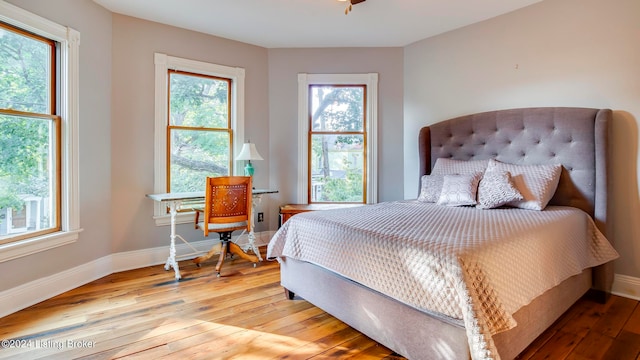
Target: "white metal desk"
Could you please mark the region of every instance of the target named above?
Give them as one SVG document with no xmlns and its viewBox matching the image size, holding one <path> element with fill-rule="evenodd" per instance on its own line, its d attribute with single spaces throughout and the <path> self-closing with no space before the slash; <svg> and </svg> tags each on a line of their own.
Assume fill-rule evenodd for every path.
<svg viewBox="0 0 640 360">
<path fill-rule="evenodd" d="M 175 277 L 178 281 L 181 277 L 176 259 L 176 254 L 175 241 L 177 237 L 186 244 L 193 250 L 194 254 L 201 253 L 192 246 L 181 236 L 176 233 L 176 215 L 183 202 L 187 202 L 204 201 L 205 195 L 203 190 L 198 192 L 167 193 L 149 194 L 145 196 L 155 201 L 166 203 L 169 208 L 170 220 L 170 243 L 169 256 L 165 264 L 165 270 L 169 270 L 172 266 L 175 272 Z M 254 223 L 253 216 L 250 220 L 250 231 L 248 235 L 249 245 L 260 261 L 263 260 L 255 243 Z M 277 193 L 277 190 L 265 189 L 253 189 L 252 192 L 253 199 L 252 204 L 253 210 L 255 210 L 255 205 L 260 204 L 263 194 Z"/>
</svg>

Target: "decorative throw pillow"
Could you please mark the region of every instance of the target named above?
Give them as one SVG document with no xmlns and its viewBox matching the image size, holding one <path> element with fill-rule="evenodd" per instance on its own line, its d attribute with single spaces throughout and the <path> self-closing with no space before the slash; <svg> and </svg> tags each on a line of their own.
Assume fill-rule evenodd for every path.
<svg viewBox="0 0 640 360">
<path fill-rule="evenodd" d="M 457 160 L 445 158 L 438 158 L 435 163 L 431 172 L 432 175 L 464 174 L 469 175 L 480 172 L 484 172 L 487 167 L 489 160 Z"/>
<path fill-rule="evenodd" d="M 557 188 L 562 168 L 561 164 L 535 165 L 520 165 L 503 163 L 492 159 L 488 164 L 487 171 L 509 171 L 514 185 L 523 196 L 523 200 L 510 201 L 506 205 L 524 209 L 535 210 L 543 210 L 546 206 L 553 196 Z"/>
<path fill-rule="evenodd" d="M 486 209 L 490 209 L 502 206 L 512 201 L 516 201 L 523 200 L 523 196 L 514 185 L 511 179 L 511 174 L 507 171 L 503 171 L 487 170 L 484 174 L 478 186 L 478 203 L 477 208 Z"/>
<path fill-rule="evenodd" d="M 439 205 L 454 206 L 477 205 L 476 197 L 478 184 L 482 176 L 481 172 L 470 175 L 444 175 L 444 179 L 442 189 L 437 204 Z"/>
<path fill-rule="evenodd" d="M 417 201 L 436 203 L 438 199 L 442 190 L 443 183 L 444 179 L 444 175 L 423 175 L 421 179 L 421 190 Z"/>
</svg>

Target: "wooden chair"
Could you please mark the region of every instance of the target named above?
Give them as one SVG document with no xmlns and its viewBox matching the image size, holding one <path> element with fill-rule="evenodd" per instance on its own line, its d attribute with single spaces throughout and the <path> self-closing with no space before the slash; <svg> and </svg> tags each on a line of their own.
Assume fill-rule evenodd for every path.
<svg viewBox="0 0 640 360">
<path fill-rule="evenodd" d="M 242 258 L 254 262 L 254 268 L 259 260 L 257 256 L 247 254 L 236 244 L 231 241 L 232 231 L 241 230 L 251 231 L 252 201 L 252 178 L 248 176 L 227 176 L 223 177 L 208 177 L 206 181 L 205 206 L 203 210 L 196 210 L 195 227 L 203 230 L 206 237 L 211 231 L 219 234 L 221 242 L 220 256 L 216 266 L 217 277 L 219 277 L 221 268 L 228 253 L 236 254 Z M 217 245 L 206 254 L 193 260 L 197 265 L 214 255 L 217 250 Z M 205 213 L 201 222 L 200 213 Z"/>
</svg>

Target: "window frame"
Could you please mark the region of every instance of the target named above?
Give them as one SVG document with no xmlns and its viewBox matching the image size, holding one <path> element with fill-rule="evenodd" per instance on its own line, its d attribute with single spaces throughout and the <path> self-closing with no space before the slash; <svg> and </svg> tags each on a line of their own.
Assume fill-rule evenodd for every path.
<svg viewBox="0 0 640 360">
<path fill-rule="evenodd" d="M 309 113 L 310 85 L 325 85 L 334 86 L 347 85 L 354 86 L 365 85 L 364 109 L 366 141 L 365 147 L 366 167 L 364 180 L 366 185 L 364 190 L 365 204 L 377 203 L 377 119 L 378 73 L 352 74 L 315 74 L 299 73 L 298 78 L 298 182 L 297 203 L 308 204 L 310 199 L 309 179 L 310 167 L 309 161 L 310 153 L 310 126 Z"/>
<path fill-rule="evenodd" d="M 60 141 L 61 119 L 57 114 L 58 88 L 58 44 L 56 41 L 11 25 L 3 23 L 0 28 L 10 31 L 16 34 L 47 45 L 50 51 L 49 58 L 49 86 L 47 112 L 33 112 L 9 108 L 0 110 L 0 115 L 9 116 L 19 118 L 25 118 L 36 121 L 41 120 L 50 121 L 54 132 L 49 144 L 52 150 L 53 154 L 50 159 L 53 168 L 49 171 L 52 176 L 50 189 L 54 194 L 53 212 L 55 213 L 55 222 L 52 226 L 41 230 L 37 225 L 35 231 L 27 231 L 27 227 L 21 228 L 14 228 L 10 225 L 13 221 L 12 212 L 17 209 L 8 208 L 6 213 L 7 233 L 10 237 L 6 239 L 0 240 L 0 244 L 5 244 L 57 232 L 61 230 L 60 221 L 61 211 L 60 202 L 61 190 L 60 186 L 61 180 L 60 163 L 61 145 Z M 29 213 L 31 206 L 30 202 L 24 201 L 26 216 L 29 220 Z"/>
<path fill-rule="evenodd" d="M 166 193 L 168 184 L 168 148 L 169 90 L 169 70 L 205 75 L 231 80 L 230 112 L 232 137 L 231 141 L 232 147 L 230 154 L 232 160 L 231 172 L 235 175 L 241 175 L 234 156 L 240 152 L 243 143 L 244 133 L 244 90 L 245 68 L 232 67 L 167 55 L 163 53 L 154 53 L 155 73 L 155 111 L 154 152 L 154 193 Z M 166 205 L 158 202 L 154 202 L 154 218 L 157 227 L 170 225 L 170 217 L 167 213 Z M 193 211 L 181 212 L 176 215 L 176 224 L 193 222 Z"/>
<path fill-rule="evenodd" d="M 363 114 L 363 126 L 361 131 L 344 131 L 322 130 L 313 130 L 313 110 L 309 108 L 308 121 L 308 147 L 307 151 L 308 157 L 308 164 L 312 163 L 312 157 L 313 139 L 314 135 L 361 135 L 363 138 L 363 142 L 365 149 L 368 142 L 368 135 L 366 123 L 368 117 L 366 108 L 367 102 L 367 85 L 363 84 L 309 84 L 309 90 L 315 87 L 328 87 L 337 88 L 342 87 L 361 88 L 364 96 L 362 100 Z M 366 203 L 367 197 L 367 175 L 368 161 L 366 149 L 363 153 L 363 166 L 362 201 L 352 202 L 312 201 L 313 195 L 313 190 L 308 192 L 307 203 L 312 204 L 343 204 Z M 312 174 L 312 166 L 308 166 L 307 173 L 307 188 L 314 182 L 311 180 Z M 309 92 L 308 104 L 312 104 L 312 91 Z"/>
<path fill-rule="evenodd" d="M 178 131 L 182 130 L 191 131 L 203 131 L 215 133 L 220 132 L 227 133 L 229 137 L 229 157 L 228 164 L 229 174 L 234 174 L 233 147 L 233 134 L 232 111 L 233 101 L 232 96 L 233 80 L 229 78 L 198 73 L 188 72 L 180 70 L 169 69 L 167 78 L 168 82 L 168 109 L 170 108 L 171 96 L 171 75 L 177 75 L 199 77 L 219 81 L 223 81 L 227 83 L 227 116 L 226 127 L 200 127 L 172 125 L 169 112 L 167 112 L 167 130 L 166 134 L 167 152 L 166 158 L 167 164 L 166 170 L 167 182 L 166 180 L 167 187 L 165 191 L 171 192 L 171 142 L 173 131 Z"/>
<path fill-rule="evenodd" d="M 53 231 L 45 234 L 39 233 L 0 245 L 0 262 L 6 261 L 26 256 L 75 242 L 80 231 L 79 180 L 79 135 L 78 131 L 79 115 L 79 53 L 80 33 L 72 28 L 61 25 L 5 2 L 0 2 L 0 21 L 29 33 L 37 35 L 53 41 L 57 43 L 56 92 L 58 99 L 51 99 L 56 102 L 59 132 L 58 136 L 59 150 L 56 155 L 59 160 L 59 168 L 60 176 L 58 184 L 58 230 Z"/>
</svg>

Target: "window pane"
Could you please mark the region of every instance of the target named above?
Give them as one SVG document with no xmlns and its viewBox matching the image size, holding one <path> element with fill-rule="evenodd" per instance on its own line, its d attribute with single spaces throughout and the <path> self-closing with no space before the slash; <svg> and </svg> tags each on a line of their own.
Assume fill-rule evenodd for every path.
<svg viewBox="0 0 640 360">
<path fill-rule="evenodd" d="M 227 80 L 222 80 L 210 77 L 197 76 L 174 73 L 170 73 L 170 125 L 175 126 L 201 127 L 214 128 L 228 128 L 229 120 L 229 109 L 228 105 L 229 83 Z"/>
<path fill-rule="evenodd" d="M 35 231 L 45 230 L 56 226 L 56 210 L 55 157 L 55 149 L 56 129 L 54 121 L 46 119 L 6 116 L 0 115 L 0 171 L 0 240 L 6 236 Z"/>
<path fill-rule="evenodd" d="M 230 175 L 229 167 L 230 163 L 230 133 L 226 131 L 208 131 L 172 129 L 170 134 L 171 138 L 170 177 L 169 192 L 203 191 L 205 187 L 205 180 L 207 176 L 223 176 Z"/>
<path fill-rule="evenodd" d="M 311 160 L 311 202 L 363 202 L 364 176 L 364 135 L 313 135 L 311 142 L 312 155 Z"/>
<path fill-rule="evenodd" d="M 311 93 L 311 107 L 312 131 L 342 131 L 340 132 L 355 131 L 361 132 L 364 130 L 363 111 L 364 86 L 321 86 L 313 85 L 310 87 Z"/>
<path fill-rule="evenodd" d="M 49 44 L 12 32 L 0 27 L 0 108 L 39 113 L 51 113 L 50 104 L 50 82 L 51 76 L 50 72 L 51 48 Z"/>
</svg>

